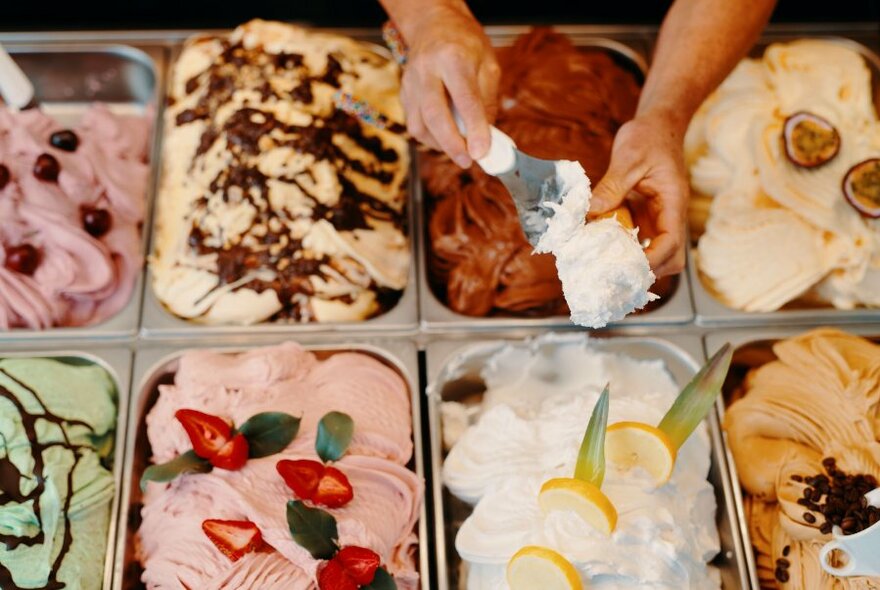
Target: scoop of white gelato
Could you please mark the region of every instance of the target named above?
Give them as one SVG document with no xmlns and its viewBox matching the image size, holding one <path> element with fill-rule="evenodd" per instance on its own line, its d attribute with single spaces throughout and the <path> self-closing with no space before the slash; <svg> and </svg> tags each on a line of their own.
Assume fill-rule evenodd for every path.
<svg viewBox="0 0 880 590">
<path fill-rule="evenodd" d="M 570 309 L 572 322 L 592 328 L 600 328 L 611 322 L 617 321 L 659 297 L 648 291 L 655 278 L 643 249 L 637 239 L 637 230 L 629 230 L 613 218 L 586 223 L 586 216 L 591 198 L 590 181 L 580 163 L 572 161 L 562 161 L 557 164 L 557 183 L 563 196 L 561 203 L 545 202 L 555 213 L 547 222 L 547 228 L 537 245 L 536 252 L 554 254 L 564 296 Z"/>
</svg>

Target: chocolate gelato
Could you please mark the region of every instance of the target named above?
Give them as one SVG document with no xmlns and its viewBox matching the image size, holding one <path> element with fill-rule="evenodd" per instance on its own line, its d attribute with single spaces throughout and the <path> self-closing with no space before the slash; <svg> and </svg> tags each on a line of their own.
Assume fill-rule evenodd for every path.
<svg viewBox="0 0 880 590">
<path fill-rule="evenodd" d="M 422 176 L 429 198 L 429 274 L 434 292 L 456 312 L 473 316 L 500 314 L 529 315 L 555 315 L 568 313 L 552 254 L 534 255 L 520 227 L 512 200 L 501 183 L 475 166 L 465 172 L 443 155 L 432 153 L 423 156 Z M 497 126 L 512 137 L 520 149 L 536 157 L 579 161 L 591 179 L 600 179 L 608 166 L 613 139 L 618 128 L 634 114 L 640 89 L 634 75 L 616 63 L 605 50 L 576 48 L 567 37 L 547 29 L 537 29 L 519 38 L 513 46 L 497 50 L 502 71 Z"/>
</svg>

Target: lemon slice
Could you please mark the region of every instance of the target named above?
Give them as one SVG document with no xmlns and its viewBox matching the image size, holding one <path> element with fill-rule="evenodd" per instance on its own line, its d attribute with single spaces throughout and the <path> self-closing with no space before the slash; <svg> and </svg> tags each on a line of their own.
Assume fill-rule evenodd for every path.
<svg viewBox="0 0 880 590">
<path fill-rule="evenodd" d="M 519 550 L 508 563 L 507 570 L 507 579 L 510 590 L 582 590 L 583 586 L 580 576 L 572 564 L 562 555 L 548 548 L 539 546 L 526 546 Z"/>
<path fill-rule="evenodd" d="M 659 487 L 670 479 L 674 467 L 677 451 L 665 433 L 657 428 L 640 422 L 619 422 L 608 427 L 606 434 L 605 447 L 606 459 L 611 463 L 628 470 L 637 466 L 642 468 L 652 475 Z"/>
<path fill-rule="evenodd" d="M 544 483 L 538 497 L 539 504 L 545 514 L 554 511 L 573 511 L 594 528 L 609 536 L 616 526 L 617 520 L 617 512 L 610 500 L 595 486 L 585 481 L 572 478 L 555 478 Z"/>
</svg>

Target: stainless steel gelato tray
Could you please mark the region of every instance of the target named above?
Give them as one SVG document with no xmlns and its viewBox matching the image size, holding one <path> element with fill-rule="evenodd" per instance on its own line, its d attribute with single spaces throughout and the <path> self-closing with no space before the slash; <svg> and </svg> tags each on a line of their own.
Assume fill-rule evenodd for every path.
<svg viewBox="0 0 880 590">
<path fill-rule="evenodd" d="M 438 590 L 457 590 L 466 587 L 462 578 L 462 562 L 455 549 L 455 538 L 463 521 L 472 513 L 472 507 L 453 496 L 442 481 L 443 465 L 447 455 L 443 443 L 445 432 L 441 417 L 441 403 L 449 401 L 460 401 L 469 406 L 480 404 L 487 387 L 480 374 L 487 365 L 488 359 L 506 347 L 531 349 L 552 359 L 556 347 L 582 343 L 584 335 L 558 334 L 540 338 L 533 342 L 518 340 L 434 340 L 426 346 L 427 389 L 433 501 L 437 559 Z M 737 521 L 737 508 L 733 495 L 716 415 L 712 412 L 707 421 L 711 445 L 711 466 L 707 480 L 714 486 L 717 507 L 716 522 L 719 534 L 721 551 L 711 564 L 720 571 L 722 589 L 739 590 L 748 586 L 747 569 Z M 641 360 L 655 359 L 662 361 L 675 382 L 682 386 L 694 375 L 704 357 L 699 338 L 694 336 L 684 336 L 664 338 L 610 336 L 591 339 L 588 344 L 601 351 L 617 353 Z"/>
<path fill-rule="evenodd" d="M 69 365 L 95 365 L 105 370 L 113 381 L 117 395 L 116 422 L 112 460 L 112 470 L 114 481 L 114 496 L 109 510 L 110 518 L 103 565 L 103 588 L 110 589 L 114 566 L 115 542 L 118 524 L 117 516 L 122 487 L 123 462 L 125 454 L 124 444 L 126 435 L 132 356 L 130 350 L 75 347 L 69 349 L 43 350 L 37 349 L 24 351 L 4 345 L 0 349 L 0 359 L 23 358 L 35 359 L 40 358 L 52 359 Z"/>
<path fill-rule="evenodd" d="M 151 450 L 147 437 L 145 419 L 158 397 L 158 385 L 173 383 L 180 356 L 188 350 L 193 350 L 192 343 L 188 346 L 160 344 L 150 347 L 147 342 L 136 352 L 132 381 L 133 402 L 129 418 L 119 518 L 122 525 L 117 536 L 113 589 L 118 590 L 144 588 L 140 578 L 141 567 L 136 554 L 136 536 L 141 519 L 142 496 L 139 483 L 143 470 L 150 464 Z M 369 340 L 324 344 L 301 343 L 303 347 L 323 360 L 341 352 L 356 352 L 375 358 L 400 376 L 409 388 L 412 413 L 413 454 L 407 467 L 425 481 L 426 475 L 422 442 L 421 395 L 419 385 L 418 352 L 414 344 L 408 341 Z M 419 542 L 417 562 L 421 590 L 431 590 L 431 579 L 429 560 L 430 551 L 427 524 L 428 505 L 426 492 L 416 529 Z M 232 353 L 253 350 L 254 346 L 228 345 L 224 346 L 206 345 L 203 349 Z M 265 342 L 278 344 L 284 340 L 275 339 Z"/>
<path fill-rule="evenodd" d="M 73 41 L 62 43 L 30 42 L 23 40 L 15 40 L 3 44 L 34 84 L 37 97 L 46 113 L 67 124 L 75 124 L 94 102 L 105 103 L 111 111 L 120 114 L 146 114 L 155 118 L 161 109 L 166 62 L 166 48 L 158 44 L 127 44 L 123 42 Z M 101 323 L 80 327 L 61 327 L 42 330 L 16 329 L 0 332 L 0 340 L 53 339 L 77 339 L 88 338 L 98 340 L 129 338 L 136 336 L 139 327 L 143 276 L 140 272 L 128 303 L 116 315 Z M 156 126 L 153 122 L 150 139 L 151 170 L 145 195 L 145 215 L 141 238 L 145 258 L 153 190 L 155 164 L 158 160 Z"/>
<path fill-rule="evenodd" d="M 442 331 L 458 329 L 476 329 L 483 330 L 509 328 L 554 328 L 574 327 L 567 316 L 534 313 L 530 315 L 496 314 L 485 316 L 469 316 L 457 312 L 447 305 L 432 278 L 431 265 L 436 263 L 431 252 L 432 247 L 428 229 L 432 205 L 423 182 L 419 182 L 417 188 L 418 216 L 416 223 L 419 245 L 419 285 L 421 326 L 428 331 Z M 648 61 L 651 38 L 647 31 L 636 28 L 626 30 L 598 27 L 553 27 L 570 37 L 577 47 L 607 52 L 618 65 L 635 74 L 639 82 L 643 81 L 648 69 Z M 654 285 L 663 299 L 649 305 L 649 310 L 630 315 L 612 326 L 646 326 L 662 324 L 685 324 L 693 319 L 693 309 L 689 292 L 687 270 L 679 276 L 665 279 Z M 516 37 L 528 31 L 531 27 L 489 27 L 487 30 L 495 46 L 506 46 L 512 44 Z"/>
<path fill-rule="evenodd" d="M 395 304 L 375 317 L 360 321 L 316 322 L 300 322 L 287 321 L 265 322 L 249 325 L 221 324 L 208 324 L 189 320 L 176 315 L 163 305 L 153 288 L 153 273 L 149 263 L 146 271 L 140 336 L 150 339 L 158 339 L 221 336 L 238 336 L 257 333 L 308 337 L 309 334 L 326 333 L 415 332 L 418 327 L 418 272 L 417 237 L 415 227 L 416 209 L 415 196 L 417 188 L 416 151 L 410 148 L 410 162 L 406 186 L 407 192 L 407 201 L 404 224 L 409 242 L 410 261 L 405 288 Z M 390 53 L 381 43 L 381 34 L 378 29 L 314 29 L 315 31 L 344 35 L 359 41 L 372 51 L 384 58 L 390 58 Z M 183 41 L 195 35 L 206 34 L 194 31 L 168 33 L 175 40 L 170 47 L 168 70 L 169 79 L 184 46 Z M 157 153 L 161 153 L 165 139 L 164 120 L 160 120 Z M 156 223 L 151 230 L 151 250 L 155 249 Z M 157 204 L 154 213 L 156 220 L 161 214 L 161 206 Z M 213 35 L 226 35 L 229 31 L 209 31 Z M 157 188 L 161 179 L 161 168 L 157 173 Z"/>
<path fill-rule="evenodd" d="M 723 388 L 723 397 L 718 400 L 717 407 L 719 418 L 723 423 L 726 408 L 735 392 L 742 384 L 749 371 L 777 359 L 772 349 L 773 345 L 780 340 L 793 337 L 808 331 L 811 327 L 788 327 L 748 328 L 721 330 L 709 333 L 704 338 L 705 349 L 710 355 L 729 342 L 735 351 L 730 372 Z M 729 480 L 732 484 L 732 492 L 736 508 L 736 520 L 739 525 L 750 586 L 753 590 L 760 590 L 762 586 L 759 579 L 757 561 L 753 547 L 750 528 L 744 505 L 742 488 L 735 460 L 731 451 L 727 432 L 722 429 L 721 434 Z M 838 325 L 841 330 L 880 343 L 880 324 Z"/>
<path fill-rule="evenodd" d="M 692 286 L 696 324 L 704 326 L 722 326 L 783 324 L 798 325 L 825 323 L 853 323 L 880 321 L 880 309 L 860 308 L 846 310 L 816 303 L 807 303 L 796 300 L 776 311 L 770 312 L 748 312 L 729 307 L 714 294 L 699 269 L 696 231 L 691 231 L 688 268 Z M 817 25 L 801 26 L 771 25 L 750 53 L 753 58 L 761 57 L 766 47 L 772 43 L 793 41 L 799 39 L 818 39 L 832 41 L 851 48 L 863 56 L 870 70 L 875 109 L 880 113 L 880 56 L 876 53 L 880 45 L 880 33 L 874 25 L 855 28 L 851 25 L 832 25 L 825 26 Z"/>
</svg>

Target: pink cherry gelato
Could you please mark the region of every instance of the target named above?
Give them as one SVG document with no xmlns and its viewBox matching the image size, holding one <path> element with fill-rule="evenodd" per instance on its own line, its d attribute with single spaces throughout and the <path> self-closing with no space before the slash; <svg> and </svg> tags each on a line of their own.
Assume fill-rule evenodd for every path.
<svg viewBox="0 0 880 590">
<path fill-rule="evenodd" d="M 142 264 L 141 226 L 144 216 L 149 166 L 147 162 L 151 124 L 151 117 L 114 115 L 104 105 L 93 105 L 72 130 L 76 138 L 75 150 L 60 149 L 51 144 L 52 135 L 66 128 L 38 109 L 18 113 L 0 108 L 0 294 L 0 331 L 12 328 L 44 329 L 57 326 L 85 326 L 106 320 L 122 309 L 129 300 Z M 34 163 L 45 153 L 58 163 L 57 179 L 37 178 Z M 36 252 L 33 269 L 17 263 L 15 251 L 25 245 Z M 86 213 L 99 209 L 103 224 L 85 223 Z"/>
<path fill-rule="evenodd" d="M 341 508 L 327 509 L 337 520 L 340 547 L 355 545 L 376 551 L 401 590 L 416 590 L 419 581 L 416 560 L 418 538 L 415 531 L 423 496 L 423 481 L 406 466 L 412 455 L 412 418 L 409 387 L 394 370 L 365 353 L 337 353 L 321 359 L 292 342 L 234 355 L 192 350 L 181 356 L 173 385 L 159 386 L 159 398 L 145 419 L 154 462 L 165 462 L 190 449 L 192 444 L 173 413 L 182 408 L 194 409 L 241 424 L 258 412 L 279 411 L 302 417 L 298 436 L 282 453 L 250 461 L 239 472 L 216 469 L 207 474 L 185 475 L 168 484 L 150 483 L 144 496 L 136 552 L 144 568 L 142 579 L 147 588 L 258 588 L 262 590 L 314 590 L 319 562 L 293 540 L 286 519 L 286 501 L 296 498 L 275 470 L 279 460 L 319 459 L 314 449 L 318 422 L 330 410 L 349 413 L 355 424 L 353 439 L 344 457 L 333 464 L 347 476 L 354 490 L 354 499 Z M 207 519 L 248 520 L 258 525 L 268 549 L 247 554 L 234 563 L 222 554 L 202 532 L 201 523 Z"/>
</svg>

